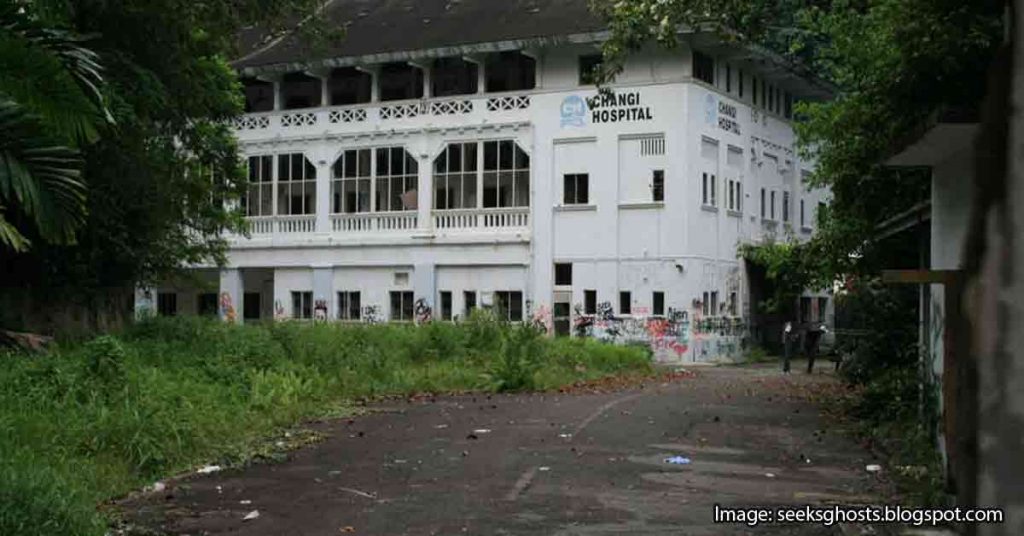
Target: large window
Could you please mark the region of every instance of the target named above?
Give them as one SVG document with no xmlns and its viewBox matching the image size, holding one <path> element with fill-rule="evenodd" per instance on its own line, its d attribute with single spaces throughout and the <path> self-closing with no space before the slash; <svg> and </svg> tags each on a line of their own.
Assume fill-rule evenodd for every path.
<svg viewBox="0 0 1024 536">
<path fill-rule="evenodd" d="M 243 86 L 245 101 L 245 107 L 244 111 L 247 113 L 271 111 L 274 109 L 274 87 L 273 83 L 249 78 L 244 78 L 240 80 Z"/>
<path fill-rule="evenodd" d="M 517 51 L 508 51 L 490 55 L 486 62 L 485 74 L 486 78 L 486 92 L 518 91 L 533 89 L 536 84 L 536 63 L 534 59 L 524 55 Z"/>
<path fill-rule="evenodd" d="M 431 71 L 431 95 L 437 97 L 471 94 L 477 93 L 478 87 L 478 65 L 460 58 L 439 58 L 434 61 Z"/>
<path fill-rule="evenodd" d="M 333 166 L 332 195 L 332 213 L 354 213 L 369 212 L 371 208 L 370 202 L 372 177 L 371 170 L 371 149 L 345 150 Z"/>
<path fill-rule="evenodd" d="M 242 200 L 243 210 L 246 216 L 273 216 L 273 156 L 269 155 L 249 156 L 248 161 L 248 185 L 246 194 Z"/>
<path fill-rule="evenodd" d="M 390 291 L 390 317 L 392 321 L 412 321 L 414 318 L 414 295 L 412 291 Z"/>
<path fill-rule="evenodd" d="M 414 210 L 417 206 L 418 162 L 402 147 L 376 148 L 376 174 L 375 178 L 376 206 L 377 211 L 393 211 Z"/>
<path fill-rule="evenodd" d="M 497 317 L 502 320 L 517 322 L 523 320 L 523 296 L 521 291 L 494 291 L 494 300 Z"/>
<path fill-rule="evenodd" d="M 530 160 L 524 151 L 512 140 L 484 141 L 483 146 L 484 163 L 483 168 L 483 208 L 524 207 L 529 206 L 529 180 Z"/>
<path fill-rule="evenodd" d="M 159 316 L 175 316 L 177 313 L 177 294 L 172 292 L 162 292 L 157 294 L 157 311 Z"/>
<path fill-rule="evenodd" d="M 328 80 L 328 89 L 330 104 L 336 106 L 371 102 L 372 82 L 372 77 L 370 73 L 360 71 L 353 67 L 345 67 L 332 70 Z"/>
<path fill-rule="evenodd" d="M 321 80 L 300 72 L 292 72 L 284 75 L 280 81 L 281 101 L 284 109 L 293 109 L 315 107 L 320 106 L 322 101 L 321 91 L 322 87 Z"/>
<path fill-rule="evenodd" d="M 278 215 L 295 215 L 314 214 L 316 209 L 316 169 L 302 153 L 278 154 Z"/>
<path fill-rule="evenodd" d="M 436 209 L 448 209 L 477 208 L 478 202 L 477 192 L 478 146 L 477 142 L 449 144 L 446 148 L 434 161 L 434 186 L 435 190 L 434 201 Z"/>
<path fill-rule="evenodd" d="M 381 101 L 416 99 L 423 97 L 423 71 L 406 63 L 392 63 L 383 65 L 380 71 L 379 88 Z"/>
<path fill-rule="evenodd" d="M 496 140 L 492 141 L 449 144 L 434 161 L 434 201 L 436 209 L 492 208 L 523 207 L 529 206 L 529 186 L 530 158 L 513 140 Z M 478 155 L 482 150 L 483 170 L 479 170 Z"/>
</svg>

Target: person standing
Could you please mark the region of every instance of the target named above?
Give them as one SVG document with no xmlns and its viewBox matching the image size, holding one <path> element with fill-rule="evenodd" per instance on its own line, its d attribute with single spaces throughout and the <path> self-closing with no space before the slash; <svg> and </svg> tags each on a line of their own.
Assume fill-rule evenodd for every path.
<svg viewBox="0 0 1024 536">
<path fill-rule="evenodd" d="M 792 322 L 786 322 L 784 326 L 783 335 L 784 354 L 783 357 L 783 373 L 788 374 L 790 371 L 790 362 L 792 351 L 794 333 L 793 333 Z"/>
<path fill-rule="evenodd" d="M 812 375 L 814 363 L 822 335 L 823 335 L 826 329 L 823 324 L 815 323 L 806 331 L 805 348 L 808 359 L 807 373 Z"/>
</svg>

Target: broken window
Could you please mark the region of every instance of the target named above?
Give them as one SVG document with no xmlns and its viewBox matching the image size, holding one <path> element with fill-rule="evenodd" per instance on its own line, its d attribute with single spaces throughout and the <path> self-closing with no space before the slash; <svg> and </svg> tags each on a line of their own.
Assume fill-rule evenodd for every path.
<svg viewBox="0 0 1024 536">
<path fill-rule="evenodd" d="M 555 275 L 555 285 L 560 286 L 572 286 L 572 263 L 555 263 L 554 267 Z"/>
<path fill-rule="evenodd" d="M 331 105 L 335 106 L 359 104 L 371 102 L 372 97 L 372 75 L 352 67 L 332 69 L 328 81 L 328 91 Z"/>
<path fill-rule="evenodd" d="M 157 311 L 159 316 L 175 316 L 177 313 L 177 294 L 173 292 L 162 292 L 157 294 Z"/>
<path fill-rule="evenodd" d="M 523 317 L 523 296 L 521 291 L 494 291 L 494 299 L 496 312 L 499 319 L 514 322 L 522 321 Z"/>
<path fill-rule="evenodd" d="M 392 63 L 382 66 L 380 72 L 379 88 L 381 101 L 416 99 L 423 97 L 423 71 L 406 63 Z"/>
<path fill-rule="evenodd" d="M 602 54 L 590 54 L 578 57 L 578 77 L 579 85 L 593 85 L 596 83 L 597 75 L 601 67 L 603 59 Z"/>
<path fill-rule="evenodd" d="M 517 51 L 508 51 L 490 55 L 487 59 L 485 71 L 486 80 L 485 84 L 487 92 L 520 91 L 534 89 L 536 84 L 536 64 L 535 60 Z"/>
<path fill-rule="evenodd" d="M 529 206 L 529 186 L 530 160 L 527 154 L 512 140 L 483 142 L 484 161 L 482 178 L 483 186 L 483 208 L 493 208 L 524 207 Z"/>
<path fill-rule="evenodd" d="M 312 163 L 301 153 L 278 154 L 278 215 L 299 215 L 314 214 L 316 209 L 316 170 Z"/>
<path fill-rule="evenodd" d="M 584 290 L 584 313 L 589 315 L 596 314 L 597 308 L 597 294 L 596 290 Z"/>
<path fill-rule="evenodd" d="M 565 174 L 563 177 L 563 204 L 567 205 L 580 204 L 588 204 L 589 200 L 589 175 L 585 173 L 577 174 Z"/>
<path fill-rule="evenodd" d="M 371 150 L 367 149 L 345 150 L 333 164 L 332 195 L 332 213 L 354 213 L 369 212 L 371 208 L 370 202 L 372 177 L 371 172 Z"/>
<path fill-rule="evenodd" d="M 390 300 L 391 304 L 390 317 L 392 321 L 412 321 L 414 318 L 414 300 L 412 291 L 390 291 Z"/>
<path fill-rule="evenodd" d="M 316 107 L 320 106 L 322 101 L 321 96 L 322 83 L 320 79 L 308 75 L 304 73 L 295 72 L 285 74 L 281 81 L 280 89 L 282 97 L 281 99 L 284 109 L 294 109 Z"/>
<path fill-rule="evenodd" d="M 248 113 L 272 111 L 274 108 L 274 87 L 273 83 L 252 78 L 241 78 L 245 100 L 245 106 L 244 111 Z"/>
<path fill-rule="evenodd" d="M 431 95 L 439 97 L 474 94 L 478 92 L 478 65 L 460 58 L 439 58 L 434 61 L 431 71 Z"/>
<path fill-rule="evenodd" d="M 291 291 L 292 305 L 292 318 L 299 319 L 311 319 L 313 303 L 311 291 Z"/>
<path fill-rule="evenodd" d="M 477 142 L 449 144 L 434 161 L 434 205 L 437 210 L 471 208 L 478 208 L 477 194 L 478 146 Z"/>
<path fill-rule="evenodd" d="M 359 291 L 340 291 L 337 293 L 338 299 L 338 304 L 337 315 L 340 320 L 358 321 L 361 317 L 361 296 Z"/>
<path fill-rule="evenodd" d="M 699 51 L 694 50 L 692 55 L 693 63 L 693 76 L 697 79 L 713 85 L 715 83 L 714 68 L 714 59 L 710 56 Z"/>
<path fill-rule="evenodd" d="M 374 176 L 376 196 L 376 211 L 393 211 L 416 210 L 417 204 L 418 162 L 402 147 L 376 148 L 376 172 Z"/>
<path fill-rule="evenodd" d="M 452 292 L 448 291 L 440 291 L 440 310 L 441 320 L 449 321 L 452 320 Z"/>
<path fill-rule="evenodd" d="M 241 200 L 243 212 L 246 216 L 273 216 L 273 155 L 261 155 L 259 156 L 250 156 L 247 160 L 248 185 L 246 193 Z"/>
</svg>

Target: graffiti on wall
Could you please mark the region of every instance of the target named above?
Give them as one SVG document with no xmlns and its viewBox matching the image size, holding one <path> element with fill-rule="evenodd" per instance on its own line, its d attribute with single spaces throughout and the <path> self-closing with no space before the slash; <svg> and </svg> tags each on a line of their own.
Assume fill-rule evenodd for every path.
<svg viewBox="0 0 1024 536">
<path fill-rule="evenodd" d="M 313 318 L 315 322 L 327 322 L 328 312 L 327 301 L 323 299 L 316 299 L 314 306 L 314 311 Z"/>
<path fill-rule="evenodd" d="M 361 314 L 362 322 L 369 324 L 378 324 L 384 321 L 380 306 L 374 305 L 367 305 L 362 308 Z"/>
<path fill-rule="evenodd" d="M 737 359 L 742 349 L 746 334 L 746 325 L 741 317 L 702 317 L 700 300 L 695 300 L 692 314 L 684 309 L 669 308 L 666 315 L 642 315 L 615 316 L 609 302 L 598 304 L 595 314 L 586 314 L 579 304 L 574 305 L 573 324 L 573 334 L 578 337 L 589 337 L 612 344 L 634 344 L 647 346 L 652 350 L 655 360 L 661 362 L 692 362 Z"/>
<path fill-rule="evenodd" d="M 417 324 L 429 323 L 432 318 L 432 309 L 425 299 L 421 298 L 416 300 L 414 307 L 414 317 Z"/>
<path fill-rule="evenodd" d="M 530 323 L 533 328 L 544 333 L 553 333 L 553 323 L 552 312 L 550 308 L 543 304 L 541 304 L 535 311 L 530 312 Z"/>
<path fill-rule="evenodd" d="M 237 318 L 233 303 L 232 298 L 229 292 L 223 291 L 220 295 L 220 309 L 221 317 L 226 321 L 233 324 Z"/>
</svg>

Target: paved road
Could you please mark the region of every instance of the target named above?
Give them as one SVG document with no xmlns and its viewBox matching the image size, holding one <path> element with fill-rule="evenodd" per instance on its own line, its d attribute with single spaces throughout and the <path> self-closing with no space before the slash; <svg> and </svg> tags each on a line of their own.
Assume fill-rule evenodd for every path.
<svg viewBox="0 0 1024 536">
<path fill-rule="evenodd" d="M 175 484 L 164 494 L 131 503 L 132 518 L 170 534 L 323 535 L 351 534 L 374 535 L 519 535 L 838 534 L 840 529 L 815 526 L 748 527 L 712 524 L 713 505 L 864 503 L 878 500 L 882 484 L 864 470 L 871 456 L 838 432 L 829 430 L 813 401 L 793 394 L 827 386 L 831 377 L 796 374 L 782 378 L 774 367 L 700 368 L 694 377 L 611 393 L 449 397 L 382 407 L 371 415 L 313 425 L 332 437 L 317 446 L 294 452 L 286 462 L 225 471 Z M 669 465 L 664 460 L 677 454 L 692 459 L 689 465 Z M 241 520 L 253 509 L 261 514 L 254 521 Z"/>
</svg>

